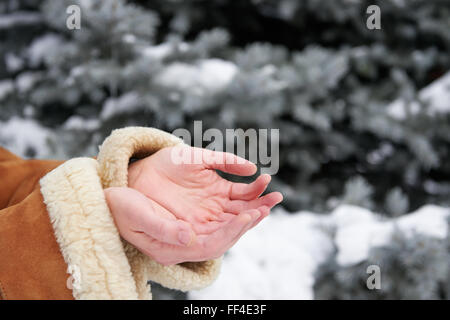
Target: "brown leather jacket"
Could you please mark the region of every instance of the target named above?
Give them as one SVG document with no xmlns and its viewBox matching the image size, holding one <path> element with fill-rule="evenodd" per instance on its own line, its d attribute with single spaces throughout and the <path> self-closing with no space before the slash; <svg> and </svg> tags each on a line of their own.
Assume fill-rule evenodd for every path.
<svg viewBox="0 0 450 320">
<path fill-rule="evenodd" d="M 113 131 L 100 148 L 98 158 L 77 158 L 66 161 L 40 160 L 24 160 L 0 147 L 0 299 L 151 299 L 149 279 L 167 287 L 185 291 L 204 287 L 216 279 L 220 266 L 220 259 L 196 263 L 188 263 L 164 267 L 143 254 L 121 238 L 117 230 L 104 197 L 103 188 L 115 186 L 126 186 L 129 158 L 134 157 L 145 157 L 164 147 L 182 143 L 178 138 L 153 128 L 130 127 Z"/>
</svg>

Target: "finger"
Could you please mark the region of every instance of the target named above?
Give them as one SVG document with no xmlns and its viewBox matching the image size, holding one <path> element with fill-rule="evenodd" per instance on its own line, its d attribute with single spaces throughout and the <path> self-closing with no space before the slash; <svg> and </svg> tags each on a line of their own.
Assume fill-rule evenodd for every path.
<svg viewBox="0 0 450 320">
<path fill-rule="evenodd" d="M 236 214 L 234 213 L 223 212 L 219 214 L 219 219 L 220 217 L 221 221 L 228 222 L 236 216 Z"/>
<path fill-rule="evenodd" d="M 265 218 L 270 214 L 270 208 L 266 206 L 261 206 L 263 207 L 258 208 L 261 214 L 259 218 L 250 226 L 250 229 L 254 228 L 257 225 Z"/>
<path fill-rule="evenodd" d="M 154 239 L 146 234 L 135 234 L 132 243 L 145 254 L 151 257 L 158 262 L 167 265 L 188 261 L 195 262 L 200 261 L 204 261 L 216 258 L 220 256 L 234 243 L 238 240 L 247 229 L 260 215 L 258 210 L 250 210 L 237 216 L 233 215 L 234 218 L 223 228 L 210 235 L 199 235 L 195 244 L 188 248 L 184 248 L 179 246 L 163 243 Z"/>
<path fill-rule="evenodd" d="M 187 261 L 196 262 L 209 260 L 221 254 L 220 248 L 216 249 L 215 250 L 216 244 L 220 244 L 216 232 L 213 237 L 211 234 L 205 235 L 198 235 L 197 240 L 194 245 L 187 247 L 183 247 L 158 241 L 145 233 L 135 233 L 126 239 L 142 252 L 156 261 L 164 265 L 169 265 Z M 237 216 L 233 215 L 235 220 L 237 220 Z"/>
<path fill-rule="evenodd" d="M 228 173 L 241 176 L 249 176 L 255 174 L 257 170 L 257 168 L 255 164 L 241 157 L 239 157 L 231 153 L 224 152 L 214 151 L 207 149 L 202 149 L 202 155 L 203 163 L 207 169 L 211 169 L 218 170 Z"/>
<path fill-rule="evenodd" d="M 231 200 L 251 200 L 255 199 L 263 193 L 267 187 L 271 180 L 271 176 L 267 174 L 263 174 L 258 177 L 255 181 L 249 184 L 241 183 L 234 183 L 230 182 L 230 190 L 229 192 Z"/>
<path fill-rule="evenodd" d="M 237 214 L 244 211 L 251 209 L 256 209 L 260 207 L 265 206 L 271 208 L 282 201 L 283 197 L 281 193 L 277 192 L 274 192 L 267 194 L 254 200 L 247 201 L 241 200 L 232 200 L 225 204 L 224 210 L 228 212 Z"/>
<path fill-rule="evenodd" d="M 261 212 L 258 210 L 253 209 L 246 212 L 251 215 L 251 219 L 244 227 L 239 233 L 239 234 L 232 239 L 226 246 L 223 250 L 224 253 L 232 247 L 247 231 L 251 229 L 254 224 L 259 220 L 261 216 Z"/>
<path fill-rule="evenodd" d="M 127 199 L 126 204 L 128 210 L 136 215 L 137 222 L 134 226 L 134 231 L 142 232 L 162 242 L 178 245 L 187 246 L 193 243 L 195 235 L 192 229 L 188 223 L 180 220 L 167 218 L 171 216 L 167 210 L 154 201 L 137 191 L 129 188 L 123 188 L 122 195 Z"/>
<path fill-rule="evenodd" d="M 179 220 L 173 220 L 162 217 L 158 215 L 152 214 L 147 214 L 143 217 L 142 224 L 142 229 L 141 231 L 154 238 L 157 240 L 170 244 L 185 246 L 189 246 L 193 243 L 195 238 L 195 234 L 190 225 L 186 222 Z"/>
<path fill-rule="evenodd" d="M 233 243 L 239 239 L 246 230 L 246 228 L 260 216 L 260 212 L 257 210 L 248 210 L 236 216 L 226 225 L 212 234 L 207 236 L 199 237 L 198 238 L 199 243 L 204 245 L 203 246 L 206 250 L 208 254 L 216 257 L 221 255 L 232 246 Z"/>
<path fill-rule="evenodd" d="M 164 265 L 168 265 L 183 262 L 189 260 L 185 257 L 185 253 L 189 248 L 184 247 L 165 243 L 159 241 L 144 233 L 138 233 L 134 232 L 132 236 L 126 239 L 127 241 L 131 243 L 143 253 L 154 260 Z"/>
<path fill-rule="evenodd" d="M 270 211 L 269 207 L 264 206 L 260 208 L 258 208 L 259 214 L 260 212 L 259 217 L 255 217 L 257 218 L 251 220 L 238 236 L 231 242 L 227 250 L 233 246 L 245 233 L 256 226 L 263 219 L 269 215 Z"/>
</svg>

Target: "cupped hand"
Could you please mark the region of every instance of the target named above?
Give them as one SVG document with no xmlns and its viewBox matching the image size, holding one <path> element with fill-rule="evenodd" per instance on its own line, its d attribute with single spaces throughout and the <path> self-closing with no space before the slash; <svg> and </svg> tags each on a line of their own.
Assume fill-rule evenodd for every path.
<svg viewBox="0 0 450 320">
<path fill-rule="evenodd" d="M 216 171 L 217 170 L 236 175 L 247 176 L 254 175 L 257 169 L 253 163 L 230 153 L 219 152 L 182 145 L 162 149 L 151 156 L 135 162 L 129 166 L 128 186 L 139 191 L 156 202 L 176 217 L 189 223 L 196 234 L 206 234 L 214 232 L 226 225 L 238 215 L 253 210 L 262 212 L 258 219 L 254 221 L 253 226 L 269 214 L 270 209 L 282 200 L 282 195 L 278 192 L 273 192 L 261 197 L 271 179 L 270 175 L 265 174 L 260 176 L 253 182 L 249 184 L 241 183 L 234 183 L 219 176 Z"/>
<path fill-rule="evenodd" d="M 236 215 L 219 229 L 209 234 L 196 235 L 188 223 L 179 219 L 156 202 L 137 191 L 133 189 L 116 187 L 104 190 L 107 202 L 121 236 L 141 251 L 163 265 L 170 265 L 189 261 L 191 262 L 204 261 L 220 257 L 248 230 L 263 216 L 268 214 L 269 208 L 264 206 L 259 209 L 250 209 Z"/>
</svg>

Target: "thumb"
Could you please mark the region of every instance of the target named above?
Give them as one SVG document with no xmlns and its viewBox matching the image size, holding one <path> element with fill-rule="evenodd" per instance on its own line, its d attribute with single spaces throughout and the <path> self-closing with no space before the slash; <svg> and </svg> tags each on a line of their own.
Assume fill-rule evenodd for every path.
<svg viewBox="0 0 450 320">
<path fill-rule="evenodd" d="M 141 232 L 159 241 L 169 244 L 185 246 L 191 245 L 195 239 L 195 234 L 191 227 L 187 222 L 177 219 L 168 211 L 156 202 L 134 189 L 130 188 L 110 188 L 107 197 L 111 208 L 115 211 L 115 215 L 125 216 L 125 219 L 118 219 L 126 222 L 127 227 L 135 232 Z"/>
</svg>

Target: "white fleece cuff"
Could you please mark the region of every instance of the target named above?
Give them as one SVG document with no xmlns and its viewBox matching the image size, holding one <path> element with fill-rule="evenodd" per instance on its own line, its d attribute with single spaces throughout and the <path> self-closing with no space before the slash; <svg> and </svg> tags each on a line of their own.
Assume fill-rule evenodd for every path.
<svg viewBox="0 0 450 320">
<path fill-rule="evenodd" d="M 77 299 L 137 299 L 138 295 L 127 257 L 124 251 L 120 237 L 106 202 L 98 173 L 98 164 L 96 160 L 88 158 L 76 158 L 66 162 L 49 173 L 40 180 L 41 190 L 55 233 L 56 238 L 65 261 L 68 265 L 75 282 L 73 286 L 73 296 Z"/>
<path fill-rule="evenodd" d="M 151 299 L 151 291 L 147 281 L 152 280 L 166 287 L 182 290 L 200 289 L 211 283 L 219 273 L 221 259 L 202 262 L 192 262 L 170 266 L 164 266 L 152 260 L 120 237 L 106 202 L 103 189 L 110 187 L 128 186 L 128 164 L 131 157 L 145 157 L 163 148 L 183 143 L 181 139 L 162 131 L 152 128 L 130 127 L 113 131 L 101 146 L 97 160 L 86 158 L 76 158 L 66 162 L 49 173 L 40 180 L 41 190 L 62 254 L 74 278 L 73 295 L 76 299 Z"/>
<path fill-rule="evenodd" d="M 182 140 L 168 133 L 154 128 L 134 127 L 129 127 L 122 129 L 114 130 L 101 146 L 98 160 L 100 167 L 101 180 L 104 188 L 113 187 L 126 187 L 128 183 L 128 165 L 131 157 L 143 158 L 163 148 L 183 144 Z M 148 289 L 145 285 L 147 280 L 152 280 L 166 287 L 184 291 L 203 288 L 215 280 L 220 271 L 221 259 L 192 263 L 188 263 L 169 266 L 164 266 L 142 254 L 130 244 L 125 244 L 126 249 L 134 277 L 138 279 L 138 292 L 141 296 Z"/>
</svg>

